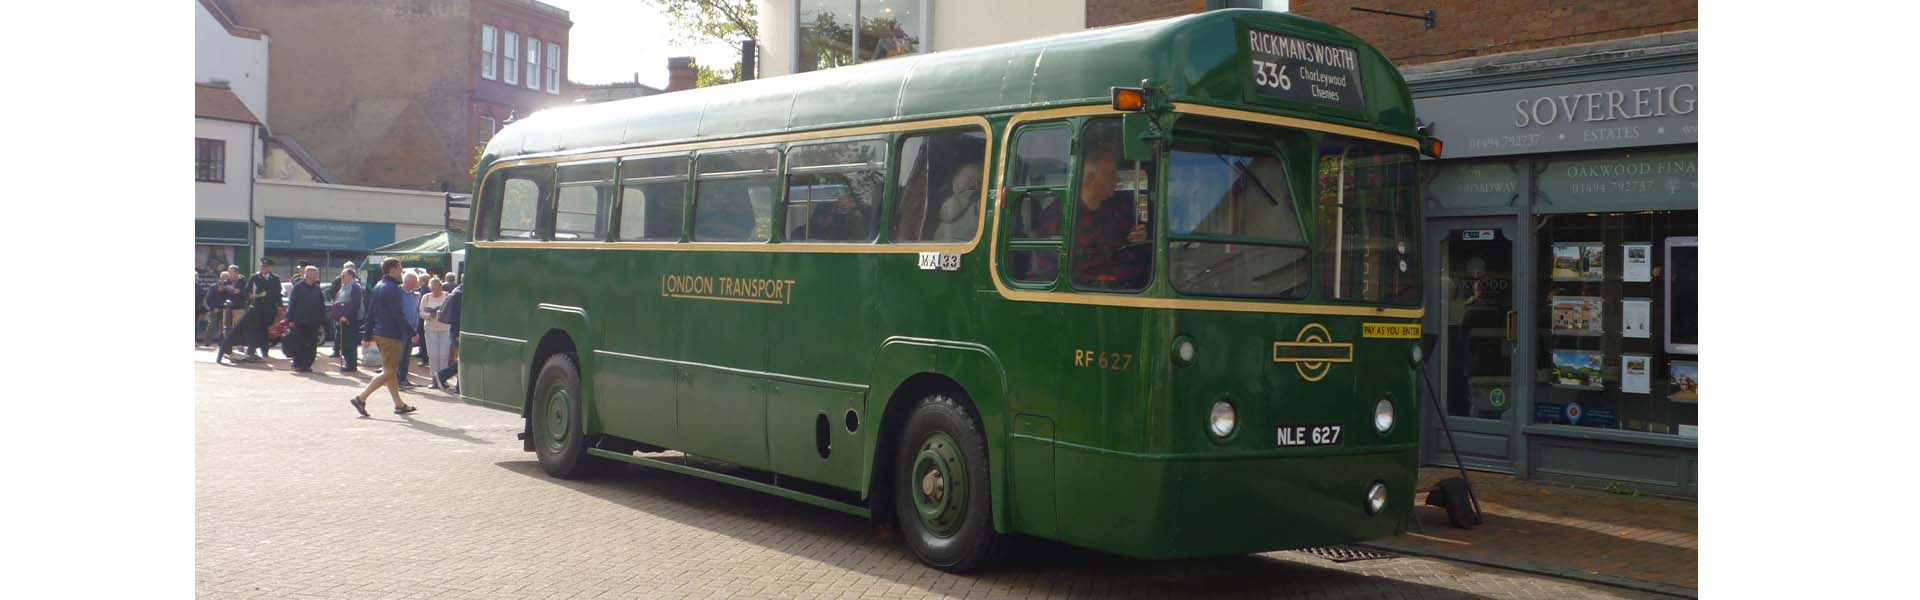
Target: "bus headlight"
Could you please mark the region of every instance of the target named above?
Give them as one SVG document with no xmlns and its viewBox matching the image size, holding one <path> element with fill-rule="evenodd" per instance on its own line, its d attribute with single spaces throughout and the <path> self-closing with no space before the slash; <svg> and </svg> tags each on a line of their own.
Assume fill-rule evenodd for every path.
<svg viewBox="0 0 1920 600">
<path fill-rule="evenodd" d="M 1392 402 L 1387 398 L 1382 398 L 1376 404 L 1373 420 L 1373 424 L 1377 432 L 1381 433 L 1385 433 L 1392 429 L 1394 422 L 1394 408 Z"/>
<path fill-rule="evenodd" d="M 1173 349 L 1173 358 L 1176 364 L 1183 366 L 1192 364 L 1197 355 L 1197 349 L 1192 339 L 1182 334 L 1175 339 Z"/>
<path fill-rule="evenodd" d="M 1213 403 L 1209 421 L 1209 431 L 1217 437 L 1224 438 L 1235 432 L 1237 419 L 1236 410 L 1230 402 L 1225 400 L 1220 400 Z"/>
<path fill-rule="evenodd" d="M 1369 515 L 1377 514 L 1383 510 L 1387 502 L 1387 495 L 1384 483 L 1380 482 L 1375 482 L 1368 489 L 1365 503 L 1365 507 Z"/>
</svg>

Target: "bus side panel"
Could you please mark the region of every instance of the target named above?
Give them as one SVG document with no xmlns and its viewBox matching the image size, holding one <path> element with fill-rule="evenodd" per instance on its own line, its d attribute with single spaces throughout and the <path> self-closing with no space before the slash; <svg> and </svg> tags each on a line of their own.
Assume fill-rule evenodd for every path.
<svg viewBox="0 0 1920 600">
<path fill-rule="evenodd" d="M 767 437 L 774 472 L 855 490 L 860 489 L 859 471 L 865 445 L 856 441 L 866 435 L 865 414 L 856 414 L 859 425 L 850 432 L 846 426 L 846 411 L 859 409 L 858 401 L 870 372 L 881 303 L 876 265 L 882 260 L 911 261 L 913 256 L 825 251 L 773 253 L 770 279 L 793 282 L 785 288 L 782 303 L 767 305 L 767 372 L 824 381 L 822 386 L 776 382 L 767 398 Z M 817 450 L 820 417 L 825 416 L 830 447 L 826 457 Z"/>
<path fill-rule="evenodd" d="M 673 359 L 682 320 L 670 311 L 672 299 L 665 297 L 664 277 L 685 252 L 661 251 L 614 251 L 593 253 L 600 257 L 602 273 L 616 273 L 620 276 L 594 278 L 593 284 L 605 287 L 593 309 L 599 329 L 592 401 L 603 431 L 616 436 L 671 448 L 679 444 L 677 395 L 680 368 L 661 359 Z"/>
<path fill-rule="evenodd" d="M 1006 375 L 998 359 L 989 348 L 973 343 L 893 337 L 882 344 L 876 356 L 873 378 L 863 413 L 870 423 L 878 424 L 895 417 L 886 413 L 888 401 L 899 387 L 915 374 L 936 373 L 949 377 L 965 389 L 981 419 L 986 439 L 990 478 L 989 485 L 995 531 L 1011 532 L 1006 440 L 1008 418 L 1005 396 Z M 876 445 L 880 435 L 863 439 L 865 460 L 860 471 L 870 475 L 864 483 L 869 484 L 877 477 L 891 477 L 891 473 L 874 473 Z M 895 410 L 910 411 L 915 403 L 910 399 Z M 866 485 L 860 490 L 863 497 L 871 495 L 871 485 Z M 891 498 L 871 501 L 892 502 Z"/>
<path fill-rule="evenodd" d="M 681 367 L 681 379 L 676 395 L 680 449 L 689 453 L 759 469 L 768 469 L 766 410 L 766 323 L 771 304 L 749 301 L 739 293 L 739 282 L 767 278 L 772 253 L 692 252 L 682 259 L 676 276 L 689 276 L 708 283 L 697 284 L 692 293 L 671 298 L 669 313 L 688 325 L 680 330 L 675 358 L 698 364 Z"/>
<path fill-rule="evenodd" d="M 499 408 L 522 409 L 525 405 L 529 354 L 537 338 L 529 339 L 534 333 L 529 331 L 528 319 L 532 311 L 532 286 L 526 285 L 536 270 L 531 266 L 538 262 L 535 253 L 477 249 L 469 256 L 473 273 L 482 274 L 466 284 L 473 287 L 463 293 L 463 340 L 462 357 L 464 377 L 475 384 L 470 394 L 483 403 Z"/>
</svg>

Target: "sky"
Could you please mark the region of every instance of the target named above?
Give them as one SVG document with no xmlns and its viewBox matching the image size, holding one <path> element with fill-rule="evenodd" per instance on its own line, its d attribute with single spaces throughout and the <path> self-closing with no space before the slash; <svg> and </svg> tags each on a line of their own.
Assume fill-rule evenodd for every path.
<svg viewBox="0 0 1920 600">
<path fill-rule="evenodd" d="M 666 62 L 669 57 L 690 55 L 707 65 L 730 65 L 735 62 L 734 49 L 727 44 L 680 47 L 673 42 L 677 36 L 667 26 L 666 17 L 643 0 L 540 0 L 546 3 L 569 11 L 573 26 L 569 34 L 569 54 L 566 58 L 570 81 L 581 83 L 606 83 L 633 80 L 637 72 L 640 83 L 662 89 L 668 81 Z"/>
</svg>

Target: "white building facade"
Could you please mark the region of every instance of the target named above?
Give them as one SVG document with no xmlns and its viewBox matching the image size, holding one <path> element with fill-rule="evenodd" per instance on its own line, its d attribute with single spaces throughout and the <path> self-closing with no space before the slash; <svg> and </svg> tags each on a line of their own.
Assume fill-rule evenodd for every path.
<svg viewBox="0 0 1920 600">
<path fill-rule="evenodd" d="M 284 277 L 290 276 L 292 266 L 302 260 L 322 268 L 325 277 L 333 276 L 344 261 L 363 264 L 370 250 L 398 241 L 446 229 L 448 219 L 459 225 L 467 220 L 466 208 L 454 208 L 449 215 L 445 193 L 284 180 L 262 179 L 255 182 L 255 202 L 263 229 L 262 242 L 264 255 L 275 260 L 274 270 Z"/>
<path fill-rule="evenodd" d="M 253 183 L 263 157 L 267 102 L 269 40 L 263 31 L 239 26 L 212 0 L 195 1 L 195 96 L 196 105 L 195 146 L 196 170 L 195 197 L 195 265 L 205 273 L 214 272 L 228 264 L 238 264 L 247 272 L 259 251 L 253 202 Z"/>
<path fill-rule="evenodd" d="M 759 5 L 759 76 L 770 77 L 916 53 L 982 46 L 1085 29 L 1086 0 L 760 0 Z"/>
</svg>

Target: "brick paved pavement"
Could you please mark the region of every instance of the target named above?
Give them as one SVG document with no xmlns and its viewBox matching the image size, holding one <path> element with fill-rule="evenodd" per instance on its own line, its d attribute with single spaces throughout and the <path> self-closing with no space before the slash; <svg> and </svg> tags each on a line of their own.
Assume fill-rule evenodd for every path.
<svg viewBox="0 0 1920 600">
<path fill-rule="evenodd" d="M 427 389 L 406 396 L 423 410 L 408 418 L 396 417 L 383 399 L 371 403 L 374 418 L 358 419 L 345 401 L 366 379 L 332 373 L 292 376 L 284 359 L 243 367 L 215 366 L 209 351 L 196 354 L 196 591 L 203 598 L 820 598 L 835 597 L 1068 598 L 1219 597 L 1346 598 L 1647 598 L 1650 594 L 1467 564 L 1411 557 L 1340 564 L 1293 552 L 1203 560 L 1140 562 L 1049 544 L 1027 543 L 1010 567 L 964 578 L 922 567 L 898 541 L 874 540 L 865 520 L 691 477 L 636 468 L 617 478 L 580 482 L 547 479 L 513 436 L 521 427 L 516 415 L 460 403 Z"/>
<path fill-rule="evenodd" d="M 1470 472 L 1487 523 L 1468 531 L 1449 526 L 1442 508 L 1418 505 L 1415 514 L 1425 529 L 1373 544 L 1377 547 L 1563 573 L 1652 583 L 1658 589 L 1687 592 L 1698 588 L 1698 532 L 1697 503 L 1685 500 L 1640 496 L 1627 496 L 1557 484 L 1522 480 L 1511 476 Z M 1458 475 L 1456 469 L 1422 468 L 1420 485 L 1430 488 L 1437 480 Z"/>
</svg>

